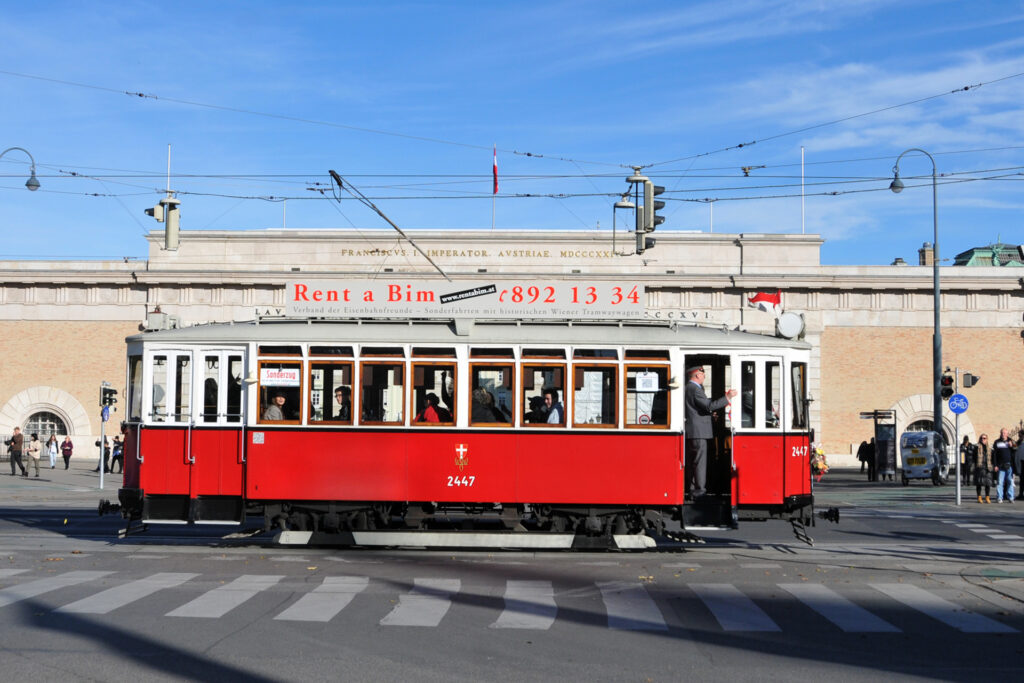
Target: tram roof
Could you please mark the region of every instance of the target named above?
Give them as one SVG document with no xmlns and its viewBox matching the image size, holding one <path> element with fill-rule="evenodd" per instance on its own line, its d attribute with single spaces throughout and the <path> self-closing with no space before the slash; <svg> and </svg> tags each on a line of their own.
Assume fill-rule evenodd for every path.
<svg viewBox="0 0 1024 683">
<path fill-rule="evenodd" d="M 573 321 L 551 320 L 525 321 L 467 321 L 435 320 L 428 321 L 306 320 L 287 319 L 205 324 L 174 329 L 149 331 L 127 337 L 126 342 L 205 343 L 240 343 L 252 341 L 266 343 L 315 343 L 336 344 L 343 341 L 352 343 L 481 344 L 505 344 L 624 345 L 633 344 L 722 348 L 743 348 L 758 347 L 810 349 L 808 342 L 716 327 L 708 327 L 658 321 Z"/>
</svg>

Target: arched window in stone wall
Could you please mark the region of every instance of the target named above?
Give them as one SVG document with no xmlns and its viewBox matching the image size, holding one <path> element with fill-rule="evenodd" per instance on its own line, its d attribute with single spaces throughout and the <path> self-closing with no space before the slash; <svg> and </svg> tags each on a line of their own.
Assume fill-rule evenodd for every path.
<svg viewBox="0 0 1024 683">
<path fill-rule="evenodd" d="M 34 434 L 38 434 L 39 438 L 44 441 L 48 440 L 51 435 L 62 437 L 68 434 L 67 426 L 61 417 L 52 412 L 46 411 L 39 411 L 32 414 L 27 420 L 22 432 L 29 435 Z"/>
</svg>

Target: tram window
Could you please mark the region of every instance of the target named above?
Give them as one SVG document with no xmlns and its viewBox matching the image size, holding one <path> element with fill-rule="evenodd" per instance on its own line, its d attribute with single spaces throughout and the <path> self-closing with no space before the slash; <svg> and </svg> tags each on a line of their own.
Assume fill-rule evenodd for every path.
<svg viewBox="0 0 1024 683">
<path fill-rule="evenodd" d="M 299 421 L 302 392 L 302 374 L 300 362 L 287 362 L 261 361 L 259 365 L 259 394 L 260 404 L 259 422 L 274 423 L 295 423 Z"/>
<path fill-rule="evenodd" d="M 522 358 L 540 358 L 565 359 L 565 353 L 564 349 L 554 348 L 524 348 L 522 351 Z"/>
<path fill-rule="evenodd" d="M 589 358 L 615 360 L 618 358 L 618 352 L 613 349 L 589 349 L 577 348 L 573 350 L 573 358 Z"/>
<path fill-rule="evenodd" d="M 663 428 L 668 426 L 669 403 L 669 368 L 665 366 L 626 366 L 626 426 L 647 428 L 652 427 Z"/>
<path fill-rule="evenodd" d="M 669 354 L 668 350 L 654 349 L 627 349 L 625 352 L 625 360 L 669 360 Z"/>
<path fill-rule="evenodd" d="M 329 422 L 348 424 L 352 424 L 352 363 L 310 362 L 310 388 L 308 412 L 308 422 Z"/>
<path fill-rule="evenodd" d="M 452 424 L 455 420 L 454 390 L 455 386 L 455 364 L 413 364 L 413 421 L 419 425 L 444 424 Z"/>
<path fill-rule="evenodd" d="M 456 358 L 456 353 L 454 348 L 449 348 L 412 347 L 412 357 Z"/>
<path fill-rule="evenodd" d="M 765 364 L 765 428 L 777 428 L 781 426 L 780 418 L 781 396 L 781 378 L 780 363 L 776 361 L 770 361 Z"/>
<path fill-rule="evenodd" d="M 566 426 L 565 405 L 566 401 L 564 381 L 565 369 L 563 365 L 523 365 L 523 394 L 522 399 L 523 413 L 523 423 L 527 426 Z"/>
<path fill-rule="evenodd" d="M 361 348 L 361 355 L 365 357 L 373 356 L 376 357 L 404 357 L 405 353 L 403 347 L 366 346 Z"/>
<path fill-rule="evenodd" d="M 478 348 L 470 348 L 470 358 L 515 358 L 513 349 L 509 348 Z"/>
<path fill-rule="evenodd" d="M 807 367 L 805 363 L 793 363 L 791 368 L 793 405 L 792 410 L 793 415 L 792 426 L 795 429 L 806 429 L 808 425 L 807 414 L 806 371 Z"/>
<path fill-rule="evenodd" d="M 400 424 L 404 422 L 404 363 L 362 363 L 361 368 L 361 384 L 360 405 L 362 422 L 368 424 Z"/>
<path fill-rule="evenodd" d="M 350 357 L 354 355 L 352 346 L 310 346 L 310 356 L 345 356 Z"/>
<path fill-rule="evenodd" d="M 203 377 L 203 405 L 201 418 L 202 422 L 216 422 L 218 418 L 218 386 L 220 367 L 220 355 L 207 355 L 202 367 Z"/>
<path fill-rule="evenodd" d="M 755 394 L 756 372 L 755 363 L 752 361 L 745 361 L 741 363 L 741 398 L 740 402 L 741 416 L 741 427 L 746 428 L 755 428 Z"/>
<path fill-rule="evenodd" d="M 258 355 L 273 355 L 277 356 L 288 355 L 302 355 L 302 350 L 300 346 L 296 345 L 260 345 L 258 348 Z"/>
<path fill-rule="evenodd" d="M 142 370 L 142 356 L 134 355 L 129 357 L 128 361 L 129 373 L 128 396 L 128 419 L 132 421 L 138 421 L 141 419 L 142 389 L 143 375 Z"/>
<path fill-rule="evenodd" d="M 175 381 L 176 393 L 172 417 L 173 421 L 185 422 L 190 420 L 191 375 L 190 358 L 183 355 L 175 356 Z"/>
<path fill-rule="evenodd" d="M 496 365 L 484 364 L 473 364 L 471 368 L 471 405 L 470 420 L 471 424 L 511 425 L 513 416 L 513 366 L 509 364 Z"/>
<path fill-rule="evenodd" d="M 155 355 L 152 360 L 152 408 L 151 417 L 154 422 L 163 422 L 167 421 L 167 410 L 166 406 L 167 396 L 167 364 L 168 358 L 164 355 Z"/>
<path fill-rule="evenodd" d="M 617 426 L 616 406 L 617 400 L 616 366 L 583 366 L 577 365 L 573 367 L 574 379 L 573 410 L 573 424 L 580 426 Z"/>
<path fill-rule="evenodd" d="M 242 392 L 242 380 L 244 373 L 244 368 L 241 355 L 228 355 L 227 381 L 226 422 L 241 422 Z"/>
</svg>

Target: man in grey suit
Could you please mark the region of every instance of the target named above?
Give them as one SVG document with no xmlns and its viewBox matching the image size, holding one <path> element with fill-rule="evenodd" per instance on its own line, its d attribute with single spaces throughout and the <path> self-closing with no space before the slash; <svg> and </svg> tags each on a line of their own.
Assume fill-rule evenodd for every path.
<svg viewBox="0 0 1024 683">
<path fill-rule="evenodd" d="M 685 391 L 685 427 L 686 447 L 693 470 L 691 478 L 691 494 L 694 498 L 703 496 L 706 492 L 707 441 L 714 436 L 711 415 L 713 411 L 720 409 L 729 404 L 731 398 L 738 394 L 735 389 L 728 390 L 724 396 L 712 402 L 706 395 L 702 386 L 705 375 L 703 366 L 694 366 L 686 369 L 687 380 Z"/>
</svg>

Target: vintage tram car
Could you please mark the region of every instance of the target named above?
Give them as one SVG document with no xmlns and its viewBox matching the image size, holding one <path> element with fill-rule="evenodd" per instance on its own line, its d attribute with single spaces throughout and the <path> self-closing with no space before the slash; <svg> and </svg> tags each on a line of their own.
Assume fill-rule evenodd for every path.
<svg viewBox="0 0 1024 683">
<path fill-rule="evenodd" d="M 736 526 L 742 520 L 787 519 L 799 525 L 813 521 L 807 383 L 810 346 L 805 342 L 723 329 L 654 322 L 263 320 L 144 332 L 128 338 L 124 487 L 118 492 L 123 516 L 149 524 L 238 524 L 257 514 L 282 543 L 334 541 L 344 544 L 539 547 L 650 547 L 659 534 Z M 695 499 L 688 494 L 683 391 L 686 367 L 704 365 L 706 394 L 716 398 L 732 387 L 739 393 L 714 416 L 715 436 L 708 443 L 708 494 Z"/>
</svg>

